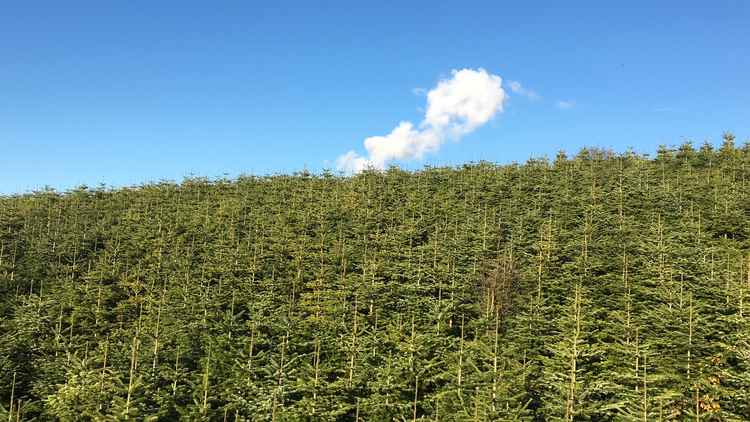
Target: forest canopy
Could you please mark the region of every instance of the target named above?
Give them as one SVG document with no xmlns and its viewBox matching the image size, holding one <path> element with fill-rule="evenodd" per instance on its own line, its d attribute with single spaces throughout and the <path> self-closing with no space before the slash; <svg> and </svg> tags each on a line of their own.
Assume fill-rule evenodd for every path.
<svg viewBox="0 0 750 422">
<path fill-rule="evenodd" d="M 456 167 L 428 167 L 414 172 L 393 168 L 346 177 L 328 172 L 213 180 L 197 178 L 116 189 L 82 187 L 64 193 L 48 190 L 0 198 L 0 420 L 148 419 L 159 420 L 468 420 L 750 420 L 750 147 L 726 133 L 721 147 L 685 145 L 660 148 L 654 157 L 593 148 L 507 166 L 483 162 Z"/>
</svg>

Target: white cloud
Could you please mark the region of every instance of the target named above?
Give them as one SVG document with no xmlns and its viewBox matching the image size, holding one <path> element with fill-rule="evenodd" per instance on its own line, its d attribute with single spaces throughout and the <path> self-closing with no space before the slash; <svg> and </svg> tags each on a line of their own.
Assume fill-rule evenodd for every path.
<svg viewBox="0 0 750 422">
<path fill-rule="evenodd" d="M 428 91 L 424 88 L 418 87 L 412 89 L 412 93 L 417 96 L 422 96 L 426 94 L 427 92 Z"/>
<path fill-rule="evenodd" d="M 481 68 L 476 70 L 470 69 L 452 70 L 452 78 L 439 81 L 438 85 L 427 93 L 427 109 L 423 120 L 417 128 L 410 122 L 403 121 L 387 135 L 367 137 L 364 142 L 368 157 L 361 156 L 352 150 L 337 159 L 337 169 L 350 173 L 355 173 L 368 168 L 383 169 L 393 160 L 421 159 L 425 154 L 439 150 L 442 144 L 450 139 L 457 140 L 488 122 L 497 112 L 502 112 L 506 94 L 502 87 L 502 80 L 500 76 L 490 74 Z"/>
<path fill-rule="evenodd" d="M 527 98 L 531 100 L 537 100 L 541 98 L 539 94 L 532 90 L 524 87 L 520 82 L 516 81 L 508 80 L 507 83 L 508 88 L 514 93 L 518 94 Z"/>
<path fill-rule="evenodd" d="M 336 165 L 338 169 L 343 171 L 347 173 L 357 173 L 362 171 L 370 167 L 368 160 L 360 156 L 354 151 L 350 151 L 338 157 L 336 161 Z"/>
<path fill-rule="evenodd" d="M 556 102 L 556 105 L 559 109 L 566 110 L 573 108 L 576 104 L 575 101 L 569 100 L 561 100 Z"/>
<path fill-rule="evenodd" d="M 503 112 L 503 105 L 506 95 L 502 88 L 502 80 L 499 76 L 489 74 L 483 69 L 475 70 L 464 69 L 457 71 L 452 71 L 453 79 L 443 80 L 438 83 L 437 87 L 428 92 L 427 111 L 421 127 L 430 127 L 438 131 L 450 130 L 453 134 L 462 135 L 470 132 L 487 122 L 498 112 Z"/>
</svg>

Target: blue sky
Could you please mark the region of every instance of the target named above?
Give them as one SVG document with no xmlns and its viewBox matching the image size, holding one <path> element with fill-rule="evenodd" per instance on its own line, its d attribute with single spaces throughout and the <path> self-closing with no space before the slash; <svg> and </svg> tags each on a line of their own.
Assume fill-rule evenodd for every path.
<svg viewBox="0 0 750 422">
<path fill-rule="evenodd" d="M 363 139 L 389 133 L 401 120 L 417 124 L 424 118 L 427 92 L 454 69 L 481 68 L 502 78 L 507 97 L 502 112 L 458 141 L 451 140 L 419 160 L 398 162 L 407 168 L 482 160 L 499 162 L 524 161 L 530 156 L 553 156 L 559 148 L 573 153 L 586 144 L 652 153 L 659 144 L 679 144 L 685 140 L 718 142 L 723 131 L 732 130 L 742 142 L 750 137 L 750 2 L 740 1 L 692 1 L 568 2 L 371 2 L 369 6 L 347 2 L 248 2 L 128 1 L 4 2 L 0 23 L 0 193 L 23 192 L 48 185 L 63 190 L 79 184 L 123 186 L 164 179 L 179 180 L 190 174 L 212 177 L 334 168 L 337 157 L 350 150 L 364 155 Z M 540 96 L 536 101 L 507 89 L 508 80 L 517 81 Z M 558 107 L 560 100 L 573 105 L 565 109 Z"/>
</svg>

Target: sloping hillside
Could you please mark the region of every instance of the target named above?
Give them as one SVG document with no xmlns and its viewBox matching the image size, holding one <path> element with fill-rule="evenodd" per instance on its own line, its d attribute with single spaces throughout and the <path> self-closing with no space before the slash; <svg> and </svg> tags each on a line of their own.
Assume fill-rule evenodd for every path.
<svg viewBox="0 0 750 422">
<path fill-rule="evenodd" d="M 656 158 L 595 150 L 517 165 L 472 164 L 459 168 L 429 168 L 416 172 L 367 172 L 354 177 L 303 174 L 211 181 L 196 179 L 115 190 L 81 188 L 61 195 L 51 191 L 0 198 L 0 420 L 60 419 L 146 417 L 223 420 L 658 420 L 750 420 L 750 147 L 737 148 L 728 134 L 721 150 L 685 145 L 674 151 L 662 148 Z"/>
</svg>

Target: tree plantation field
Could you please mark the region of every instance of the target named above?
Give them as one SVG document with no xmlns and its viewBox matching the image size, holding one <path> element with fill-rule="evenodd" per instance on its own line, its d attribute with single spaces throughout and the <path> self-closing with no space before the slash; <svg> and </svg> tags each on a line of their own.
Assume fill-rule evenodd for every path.
<svg viewBox="0 0 750 422">
<path fill-rule="evenodd" d="M 0 420 L 206 420 L 313 421 L 681 420 L 712 421 L 750 420 L 750 146 L 735 146 L 730 134 L 721 146 L 661 148 L 655 157 L 590 149 L 573 156 L 508 165 L 482 163 L 409 172 L 395 168 L 353 176 L 297 174 L 220 180 L 188 179 L 179 184 L 165 182 L 118 190 L 81 188 L 64 193 L 46 191 L 0 198 Z"/>
</svg>

